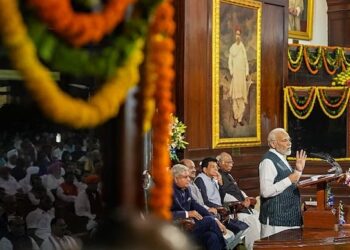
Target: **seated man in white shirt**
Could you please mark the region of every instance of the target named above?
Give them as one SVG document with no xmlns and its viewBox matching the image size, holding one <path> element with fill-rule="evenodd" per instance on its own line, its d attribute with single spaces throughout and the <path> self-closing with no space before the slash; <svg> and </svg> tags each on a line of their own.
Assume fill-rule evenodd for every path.
<svg viewBox="0 0 350 250">
<path fill-rule="evenodd" d="M 28 231 L 28 235 L 34 238 L 38 244 L 39 245 L 41 244 L 43 240 L 50 236 L 51 232 L 51 227 L 50 225 L 51 221 L 54 217 L 55 211 L 53 207 L 53 204 L 50 198 L 46 196 L 46 197 L 42 198 L 40 201 L 38 208 L 32 211 L 27 215 L 26 220 L 27 227 Z"/>
<path fill-rule="evenodd" d="M 21 186 L 16 180 L 13 176 L 10 175 L 10 169 L 7 167 L 0 167 L 0 187 L 4 188 L 7 195 L 14 195 L 19 192 L 22 192 L 22 190 Z"/>
<path fill-rule="evenodd" d="M 53 218 L 51 221 L 51 235 L 47 238 L 45 239 L 40 248 L 42 250 L 77 250 L 81 249 L 81 243 L 76 239 L 70 236 L 69 237 L 69 232 L 67 230 L 67 225 L 63 219 L 61 218 Z"/>
<path fill-rule="evenodd" d="M 11 219 L 8 224 L 9 230 L 8 234 L 1 238 L 0 243 L 0 249 L 3 250 L 23 249 L 30 250 L 39 250 L 39 248 L 37 244 L 34 240 L 34 239 L 28 236 L 26 232 L 25 224 L 24 220 L 20 217 L 16 216 L 12 218 Z"/>
<path fill-rule="evenodd" d="M 252 232 L 246 236 L 246 242 L 250 242 L 249 243 L 248 249 L 252 249 L 254 241 L 260 239 L 260 232 L 261 226 L 259 220 L 259 212 L 252 208 L 251 207 L 250 198 L 246 194 L 246 193 L 239 188 L 236 182 L 230 173 L 233 167 L 234 163 L 230 154 L 223 152 L 216 157 L 218 161 L 219 171 L 223 183 L 219 183 L 219 189 L 222 201 L 225 202 L 241 202 L 243 208 L 237 212 L 238 219 L 248 224 Z"/>
<path fill-rule="evenodd" d="M 276 128 L 271 131 L 267 138 L 270 149 L 264 156 L 259 166 L 260 190 L 261 199 L 260 214 L 259 219 L 261 223 L 261 237 L 263 238 L 275 234 L 284 230 L 295 228 L 300 228 L 302 224 L 302 219 L 300 193 L 296 185 L 301 175 L 304 168 L 307 156 L 305 151 L 301 150 L 296 152 L 296 161 L 294 170 L 285 159 L 291 154 L 291 140 L 287 132 L 282 128 Z"/>
</svg>

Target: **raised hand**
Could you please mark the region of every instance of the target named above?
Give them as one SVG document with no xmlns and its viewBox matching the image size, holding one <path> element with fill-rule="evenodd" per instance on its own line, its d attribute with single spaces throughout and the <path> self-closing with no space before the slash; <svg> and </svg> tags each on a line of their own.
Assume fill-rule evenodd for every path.
<svg viewBox="0 0 350 250">
<path fill-rule="evenodd" d="M 297 151 L 296 154 L 296 164 L 295 162 L 296 170 L 297 170 L 301 172 L 302 172 L 305 166 L 306 158 L 307 158 L 306 151 L 302 150 L 299 151 L 301 152 Z"/>
</svg>

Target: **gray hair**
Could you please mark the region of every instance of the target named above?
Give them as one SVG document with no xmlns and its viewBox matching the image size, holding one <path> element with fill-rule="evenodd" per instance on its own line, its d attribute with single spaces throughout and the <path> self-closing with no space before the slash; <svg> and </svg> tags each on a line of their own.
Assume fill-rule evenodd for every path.
<svg viewBox="0 0 350 250">
<path fill-rule="evenodd" d="M 172 173 L 174 178 L 179 176 L 180 175 L 184 173 L 184 172 L 189 170 L 185 165 L 181 164 L 178 164 L 174 165 L 171 169 Z"/>
<path fill-rule="evenodd" d="M 272 130 L 271 130 L 269 134 L 268 135 L 267 139 L 269 147 L 271 144 L 271 142 L 276 140 L 276 134 L 281 132 L 286 133 L 288 133 L 284 130 L 286 129 L 280 128 L 276 128 Z"/>
<path fill-rule="evenodd" d="M 220 154 L 216 156 L 216 160 L 219 162 L 223 161 L 223 159 L 230 156 L 231 155 L 226 152 L 224 152 L 220 153 Z"/>
</svg>

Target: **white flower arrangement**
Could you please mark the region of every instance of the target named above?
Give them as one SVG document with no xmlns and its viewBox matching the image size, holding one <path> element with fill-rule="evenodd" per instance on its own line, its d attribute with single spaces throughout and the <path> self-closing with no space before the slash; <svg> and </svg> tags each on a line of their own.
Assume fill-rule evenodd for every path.
<svg viewBox="0 0 350 250">
<path fill-rule="evenodd" d="M 185 149 L 188 144 L 189 143 L 184 140 L 185 136 L 184 135 L 186 131 L 187 126 L 176 117 L 177 116 L 172 115 L 172 122 L 170 136 L 170 143 L 169 147 L 170 155 L 170 159 L 173 161 L 179 161 L 178 157 L 176 153 L 177 150 Z"/>
</svg>

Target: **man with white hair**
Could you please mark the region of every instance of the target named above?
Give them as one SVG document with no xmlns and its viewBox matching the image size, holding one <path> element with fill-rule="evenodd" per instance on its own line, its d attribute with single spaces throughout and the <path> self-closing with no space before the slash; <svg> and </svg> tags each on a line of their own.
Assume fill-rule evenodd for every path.
<svg viewBox="0 0 350 250">
<path fill-rule="evenodd" d="M 245 238 L 246 247 L 248 250 L 253 248 L 254 241 L 260 239 L 260 232 L 261 226 L 259 220 L 259 212 L 251 207 L 251 197 L 248 197 L 244 191 L 239 188 L 237 183 L 233 177 L 230 173 L 234 165 L 234 162 L 230 154 L 223 152 L 216 157 L 218 161 L 219 171 L 222 181 L 221 185 L 219 182 L 219 189 L 222 201 L 225 202 L 241 202 L 243 208 L 238 211 L 237 214 L 238 219 L 248 224 L 250 229 Z"/>
<path fill-rule="evenodd" d="M 188 187 L 190 182 L 190 175 L 187 167 L 181 164 L 176 164 L 171 169 L 174 181 L 173 203 L 171 209 L 173 220 L 189 218 L 194 220 L 195 224 L 191 234 L 197 242 L 207 250 L 218 250 L 225 249 L 226 244 L 222 233 L 225 233 L 226 229 L 219 221 L 214 219 L 208 211 L 194 200 L 191 195 Z"/>
<path fill-rule="evenodd" d="M 296 228 L 300 228 L 302 224 L 302 220 L 300 194 L 296 185 L 301 175 L 304 168 L 307 156 L 304 150 L 296 151 L 296 157 L 295 168 L 292 168 L 286 160 L 287 156 L 291 154 L 291 140 L 287 132 L 282 128 L 274 128 L 269 134 L 267 139 L 270 150 L 264 155 L 259 167 L 260 189 L 261 203 L 259 219 L 261 223 L 261 237 L 263 238 L 288 229 Z"/>
</svg>

